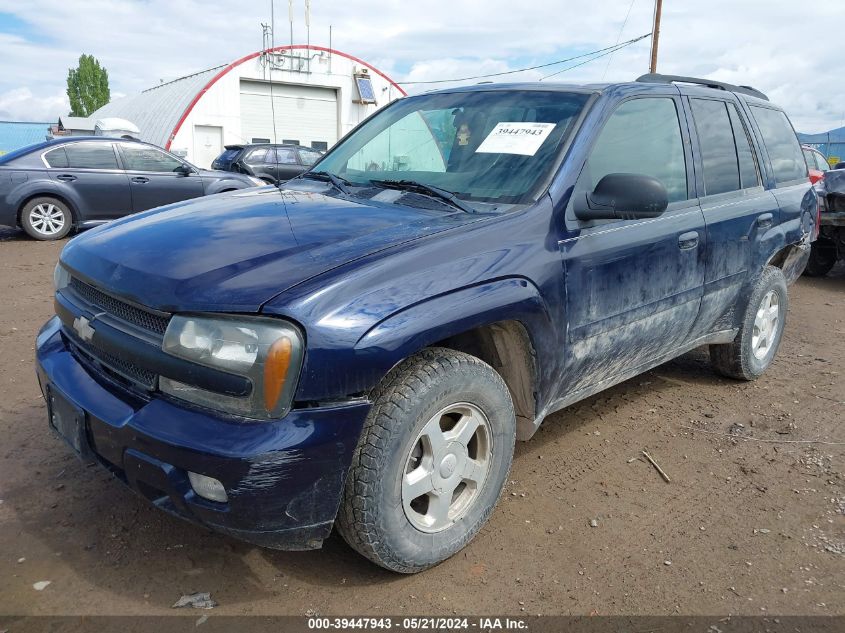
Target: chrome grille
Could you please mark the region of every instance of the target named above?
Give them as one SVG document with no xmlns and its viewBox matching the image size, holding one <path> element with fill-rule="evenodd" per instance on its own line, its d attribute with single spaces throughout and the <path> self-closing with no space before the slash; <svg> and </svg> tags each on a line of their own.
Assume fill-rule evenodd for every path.
<svg viewBox="0 0 845 633">
<path fill-rule="evenodd" d="M 169 317 L 154 313 L 135 306 L 115 298 L 72 276 L 69 285 L 73 292 L 92 305 L 114 317 L 157 334 L 163 337 L 169 322 Z"/>
</svg>

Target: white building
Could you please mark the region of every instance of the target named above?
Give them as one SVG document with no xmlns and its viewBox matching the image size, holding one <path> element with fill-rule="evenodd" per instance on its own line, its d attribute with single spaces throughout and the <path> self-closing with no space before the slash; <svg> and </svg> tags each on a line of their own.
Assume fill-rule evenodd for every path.
<svg viewBox="0 0 845 633">
<path fill-rule="evenodd" d="M 293 143 L 323 149 L 330 147 L 347 132 L 372 113 L 405 93 L 392 79 L 368 63 L 342 52 L 317 46 L 293 45 L 256 52 L 230 63 L 167 82 L 134 95 L 111 102 L 91 115 L 91 119 L 118 117 L 132 122 L 139 128 L 141 140 L 156 144 L 186 158 L 200 167 L 207 168 L 225 145 L 258 142 Z"/>
</svg>

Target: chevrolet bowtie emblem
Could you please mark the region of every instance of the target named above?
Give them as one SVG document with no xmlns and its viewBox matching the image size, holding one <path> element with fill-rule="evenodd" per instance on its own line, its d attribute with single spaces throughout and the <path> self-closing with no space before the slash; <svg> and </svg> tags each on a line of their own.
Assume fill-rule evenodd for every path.
<svg viewBox="0 0 845 633">
<path fill-rule="evenodd" d="M 87 318 L 83 316 L 79 316 L 73 320 L 73 328 L 81 339 L 86 342 L 90 342 L 93 338 L 95 331 Z"/>
</svg>

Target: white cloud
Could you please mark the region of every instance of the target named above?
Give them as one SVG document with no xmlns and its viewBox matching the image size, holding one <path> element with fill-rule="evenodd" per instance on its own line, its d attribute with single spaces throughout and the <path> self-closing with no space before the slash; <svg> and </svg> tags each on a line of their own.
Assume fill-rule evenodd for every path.
<svg viewBox="0 0 845 633">
<path fill-rule="evenodd" d="M 440 79 L 493 72 L 542 63 L 614 43 L 631 0 L 577 0 L 514 3 L 510 0 L 431 0 L 421 3 L 392 0 L 341 2 L 313 0 L 311 42 L 327 45 L 329 24 L 333 24 L 333 46 L 370 61 L 400 80 Z M 82 52 L 94 54 L 109 69 L 112 89 L 128 94 L 171 78 L 236 59 L 261 47 L 260 22 L 269 22 L 268 2 L 250 3 L 154 0 L 28 0 L 3 9 L 32 26 L 33 37 L 0 33 L 0 47 L 4 52 L 4 71 L 0 77 L 0 93 L 26 88 L 47 104 L 63 88 L 66 72 Z M 839 0 L 818 0 L 809 4 L 795 0 L 709 0 L 705 2 L 665 2 L 658 65 L 660 72 L 703 76 L 756 86 L 786 108 L 799 130 L 818 131 L 841 125 L 845 108 L 845 85 L 840 80 L 840 55 L 835 45 L 845 13 L 845 4 Z M 645 41 L 607 57 L 560 75 L 556 80 L 573 81 L 630 80 L 647 70 L 649 43 Z M 636 0 L 621 40 L 628 39 L 651 30 L 652 0 Z M 288 42 L 287 2 L 276 1 L 276 44 Z M 296 0 L 296 42 L 305 41 L 302 0 Z M 502 79 L 537 79 L 537 72 Z"/>
<path fill-rule="evenodd" d="M 10 90 L 0 93 L 0 120 L 26 120 L 52 123 L 57 121 L 58 117 L 65 114 L 69 111 L 69 104 L 66 94 L 60 91 L 52 95 L 35 97 L 29 88 L 24 87 Z"/>
</svg>

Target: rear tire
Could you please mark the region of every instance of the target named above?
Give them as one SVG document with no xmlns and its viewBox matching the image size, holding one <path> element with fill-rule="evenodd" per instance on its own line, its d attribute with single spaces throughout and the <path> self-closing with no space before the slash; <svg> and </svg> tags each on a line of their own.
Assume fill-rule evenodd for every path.
<svg viewBox="0 0 845 633">
<path fill-rule="evenodd" d="M 443 348 L 430 348 L 411 357 L 392 370 L 372 394 L 373 407 L 365 423 L 350 469 L 337 522 L 339 532 L 351 547 L 383 568 L 402 573 L 416 573 L 444 561 L 468 544 L 488 519 L 502 491 L 512 461 L 515 438 L 515 416 L 510 394 L 500 375 L 487 364 L 472 356 Z"/>
<path fill-rule="evenodd" d="M 781 270 L 772 266 L 767 266 L 753 286 L 739 332 L 732 343 L 709 346 L 711 363 L 717 372 L 728 377 L 750 381 L 759 378 L 770 365 L 776 355 L 784 330 L 788 308 L 788 298 L 786 280 Z"/>
<path fill-rule="evenodd" d="M 820 238 L 812 243 L 810 256 L 803 274 L 809 277 L 820 277 L 826 275 L 833 268 L 837 261 L 837 250 L 835 245 L 831 241 L 824 238 Z"/>
<path fill-rule="evenodd" d="M 73 225 L 73 218 L 69 208 L 64 202 L 52 197 L 37 197 L 26 203 L 21 212 L 20 221 L 21 226 L 26 233 L 34 239 L 42 241 L 49 241 L 62 239 L 69 233 Z"/>
</svg>

